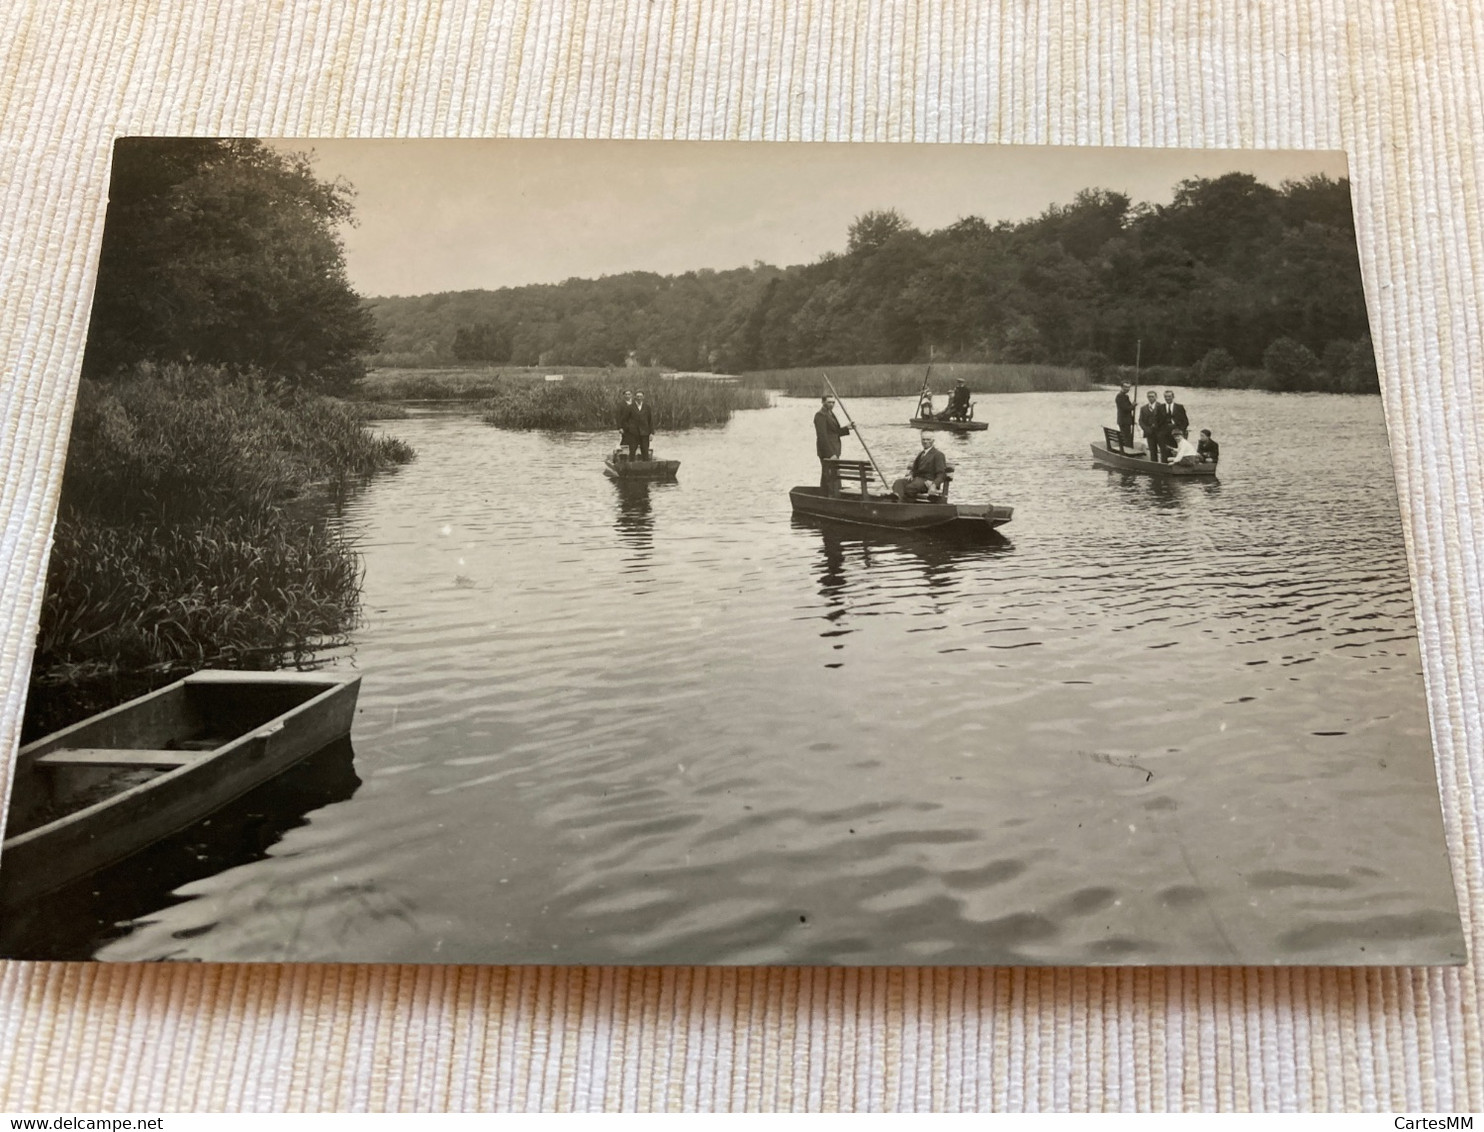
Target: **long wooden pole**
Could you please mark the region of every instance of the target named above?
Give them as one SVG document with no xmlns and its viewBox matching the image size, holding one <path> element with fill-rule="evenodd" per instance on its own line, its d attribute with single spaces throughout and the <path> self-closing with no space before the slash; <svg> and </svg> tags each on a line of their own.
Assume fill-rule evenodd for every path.
<svg viewBox="0 0 1484 1132">
<path fill-rule="evenodd" d="M 823 374 L 826 384 L 846 418 L 852 431 L 860 441 L 883 488 L 889 487 L 885 477 L 866 444 L 865 440 L 858 427 L 851 417 L 845 405 L 830 381 L 827 374 Z"/>
</svg>

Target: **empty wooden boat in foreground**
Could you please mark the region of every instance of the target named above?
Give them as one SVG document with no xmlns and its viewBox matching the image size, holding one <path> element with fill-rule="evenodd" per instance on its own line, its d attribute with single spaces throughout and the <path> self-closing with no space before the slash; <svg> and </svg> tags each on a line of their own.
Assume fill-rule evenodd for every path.
<svg viewBox="0 0 1484 1132">
<path fill-rule="evenodd" d="M 801 486 L 792 488 L 789 493 L 793 512 L 855 525 L 903 531 L 919 531 L 957 535 L 989 534 L 1012 519 L 1014 508 L 1006 506 L 948 503 L 946 496 L 928 498 L 923 501 L 903 502 L 889 495 L 873 495 L 869 490 L 872 474 L 871 465 L 864 461 L 835 460 L 831 462 L 835 482 L 828 488 Z M 853 490 L 841 490 L 841 479 L 852 485 Z"/>
<path fill-rule="evenodd" d="M 124 858 L 204 818 L 350 731 L 361 677 L 334 673 L 203 671 L 24 746 L 18 753 L 6 839 L 0 849 L 0 904 L 11 905 L 62 886 Z"/>
</svg>

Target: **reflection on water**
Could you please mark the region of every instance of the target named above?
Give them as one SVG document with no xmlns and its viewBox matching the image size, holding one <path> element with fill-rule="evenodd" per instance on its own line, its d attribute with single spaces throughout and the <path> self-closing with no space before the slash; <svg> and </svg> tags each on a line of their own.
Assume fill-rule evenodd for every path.
<svg viewBox="0 0 1484 1132">
<path fill-rule="evenodd" d="M 316 810 L 350 799 L 361 783 L 354 770 L 354 751 L 348 739 L 335 742 L 199 823 L 110 868 L 50 894 L 28 908 L 7 915 L 0 927 L 0 952 L 13 957 L 55 960 L 86 959 L 111 940 L 127 935 L 137 927 L 137 919 L 187 899 L 176 891 L 189 883 L 271 856 L 289 832 L 305 824 Z M 170 957 L 168 949 L 152 958 Z"/>
<path fill-rule="evenodd" d="M 990 431 L 949 439 L 957 500 L 1014 505 L 1008 538 L 972 547 L 792 520 L 787 489 L 817 482 L 809 399 L 663 438 L 666 454 L 682 461 L 677 483 L 609 483 L 601 469 L 612 436 L 502 432 L 459 414 L 415 418 L 388 426 L 418 447 L 420 460 L 350 501 L 345 521 L 366 554 L 366 623 L 339 662 L 363 671 L 353 799 L 318 809 L 265 855 L 196 881 L 118 929 L 104 956 L 442 961 L 1001 963 L 1208 962 L 1392 963 L 1448 960 L 1462 951 L 1443 846 L 1404 556 L 1376 399 L 1203 391 L 1184 400 L 1224 446 L 1220 483 L 1136 478 L 1090 465 L 1086 446 L 1111 415 L 1111 394 L 1013 395 L 980 400 Z M 887 475 L 905 467 L 919 446 L 896 400 L 851 402 Z M 530 467 L 551 468 L 538 499 L 500 489 Z M 1329 439 L 1322 466 L 1305 456 L 1318 429 Z"/>
</svg>

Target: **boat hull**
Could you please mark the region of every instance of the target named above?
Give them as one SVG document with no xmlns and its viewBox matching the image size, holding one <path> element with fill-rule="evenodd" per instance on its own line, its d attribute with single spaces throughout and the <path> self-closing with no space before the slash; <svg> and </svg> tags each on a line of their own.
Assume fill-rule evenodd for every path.
<svg viewBox="0 0 1484 1132">
<path fill-rule="evenodd" d="M 1196 477 L 1213 478 L 1216 474 L 1216 465 L 1212 463 L 1184 465 L 1154 461 L 1144 456 L 1132 456 L 1110 450 L 1103 445 L 1093 442 L 1091 446 L 1092 457 L 1097 464 L 1114 470 L 1155 476 L 1178 477 Z"/>
<path fill-rule="evenodd" d="M 864 527 L 888 530 L 962 534 L 989 532 L 1009 522 L 1013 515 L 1013 507 L 966 504 L 903 502 L 888 498 L 862 498 L 855 495 L 829 495 L 821 488 L 801 486 L 790 489 L 791 506 L 796 513 Z"/>
<path fill-rule="evenodd" d="M 632 460 L 614 455 L 605 458 L 604 472 L 609 478 L 620 480 L 666 480 L 675 479 L 681 462 L 677 460 Z"/>
<path fill-rule="evenodd" d="M 12 906 L 77 880 L 196 823 L 350 732 L 361 678 L 312 673 L 202 672 L 27 745 L 18 753 L 10 819 L 22 830 L 6 839 L 0 851 L 0 906 Z"/>
<path fill-rule="evenodd" d="M 966 421 L 939 420 L 935 418 L 913 418 L 909 422 L 912 426 L 925 431 L 937 430 L 941 431 L 962 432 L 983 431 L 988 429 L 988 423 L 970 420 Z"/>
</svg>

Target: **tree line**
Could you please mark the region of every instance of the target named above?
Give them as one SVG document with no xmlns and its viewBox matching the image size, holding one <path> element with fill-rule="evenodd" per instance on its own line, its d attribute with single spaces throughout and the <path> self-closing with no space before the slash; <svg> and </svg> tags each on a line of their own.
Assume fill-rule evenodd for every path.
<svg viewBox="0 0 1484 1132">
<path fill-rule="evenodd" d="M 971 216 L 936 231 L 921 232 L 895 208 L 868 212 L 849 225 L 844 248 L 809 264 L 780 268 L 762 263 L 729 271 L 696 271 L 667 276 L 644 272 L 542 285 L 371 300 L 369 307 L 384 338 L 384 357 L 402 364 L 620 365 L 632 359 L 642 364 L 736 372 L 821 365 L 947 361 L 1083 365 L 1098 376 L 1117 364 L 1176 368 L 1202 384 L 1260 384 L 1279 389 L 1375 390 L 1376 383 L 1347 182 L 1319 175 L 1273 188 L 1247 173 L 1183 180 L 1168 205 L 1134 204 L 1125 193 L 1091 188 L 1027 221 L 993 223 Z"/>
</svg>

